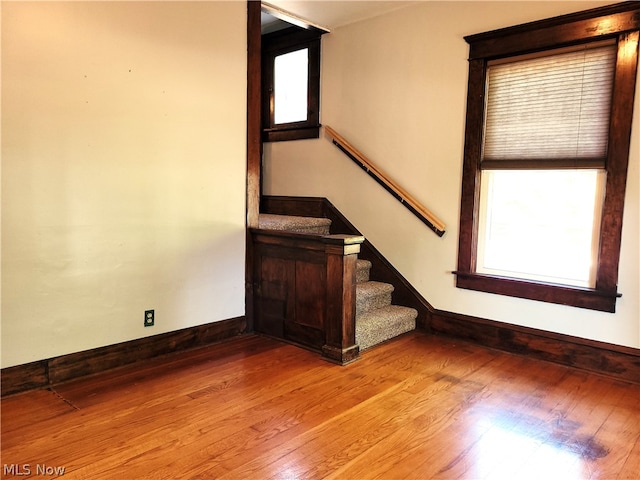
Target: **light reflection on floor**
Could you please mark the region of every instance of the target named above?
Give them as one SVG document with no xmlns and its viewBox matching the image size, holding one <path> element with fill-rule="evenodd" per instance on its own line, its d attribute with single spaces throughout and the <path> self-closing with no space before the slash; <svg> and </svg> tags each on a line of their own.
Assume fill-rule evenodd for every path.
<svg viewBox="0 0 640 480">
<path fill-rule="evenodd" d="M 609 448 L 600 443 L 594 432 L 586 432 L 582 423 L 573 419 L 566 411 L 529 406 L 529 412 L 524 412 L 517 407 L 506 409 L 488 403 L 472 406 L 466 422 L 470 435 L 460 435 L 467 440 L 473 438 L 472 442 L 438 471 L 433 469 L 433 464 L 425 464 L 428 472 L 417 470 L 401 478 L 478 480 L 589 480 L 595 473 L 592 463 L 610 454 Z M 299 457 L 288 461 L 286 465 L 279 467 L 274 478 L 281 480 L 300 480 L 315 477 L 303 466 L 314 461 L 309 457 Z M 446 459 L 440 457 L 435 463 Z M 429 452 L 434 445 L 424 451 Z M 434 437 L 434 444 L 439 441 Z"/>
<path fill-rule="evenodd" d="M 551 421 L 543 421 L 533 416 L 524 416 L 518 412 L 503 411 L 480 417 L 474 428 L 483 432 L 473 448 L 474 452 L 469 460 L 471 467 L 463 478 L 476 479 L 506 479 L 583 480 L 590 477 L 588 461 L 606 456 L 609 452 L 592 437 L 579 432 L 580 424 L 568 420 L 561 416 Z"/>
<path fill-rule="evenodd" d="M 297 474 L 294 470 L 295 469 L 288 468 L 287 469 L 280 471 L 277 472 L 277 478 L 281 480 L 299 480 L 299 476 Z"/>
</svg>

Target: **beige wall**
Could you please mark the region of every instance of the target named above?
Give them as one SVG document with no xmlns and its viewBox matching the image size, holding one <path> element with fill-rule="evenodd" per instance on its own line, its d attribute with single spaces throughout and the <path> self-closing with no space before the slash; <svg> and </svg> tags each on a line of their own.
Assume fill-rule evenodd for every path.
<svg viewBox="0 0 640 480">
<path fill-rule="evenodd" d="M 244 249 L 246 146 L 246 3 L 240 2 L 2 2 L 2 368 L 13 365 L 244 315 Z M 143 328 L 143 312 L 155 308 L 156 327 Z"/>
<path fill-rule="evenodd" d="M 639 214 L 640 156 L 639 93 L 636 100 L 625 210 L 619 284 L 623 296 L 618 302 L 616 315 L 459 289 L 454 286 L 455 279 L 451 272 L 456 269 L 466 92 L 468 47 L 462 36 L 594 7 L 612 2 L 440 2 L 428 1 L 396 11 L 390 14 L 336 29 L 323 37 L 322 90 L 322 122 L 333 127 L 367 155 L 409 192 L 445 221 L 448 230 L 443 238 L 437 237 L 325 139 L 278 143 L 267 146 L 265 156 L 265 194 L 327 196 L 433 305 L 440 309 L 633 347 L 640 347 Z"/>
</svg>

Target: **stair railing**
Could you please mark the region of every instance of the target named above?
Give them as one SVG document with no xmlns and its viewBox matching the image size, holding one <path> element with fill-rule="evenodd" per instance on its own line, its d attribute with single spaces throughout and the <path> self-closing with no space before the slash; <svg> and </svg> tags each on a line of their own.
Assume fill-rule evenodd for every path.
<svg viewBox="0 0 640 480">
<path fill-rule="evenodd" d="M 325 124 L 324 129 L 334 144 L 346 155 L 364 170 L 395 198 L 439 236 L 443 236 L 445 232 L 445 224 L 407 192 L 393 181 L 388 175 L 376 166 L 365 156 L 333 129 Z"/>
</svg>

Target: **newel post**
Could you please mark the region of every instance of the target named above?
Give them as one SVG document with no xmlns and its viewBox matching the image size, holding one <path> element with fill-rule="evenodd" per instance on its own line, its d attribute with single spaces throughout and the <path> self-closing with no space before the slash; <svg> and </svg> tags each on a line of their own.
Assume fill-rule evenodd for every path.
<svg viewBox="0 0 640 480">
<path fill-rule="evenodd" d="M 357 255 L 360 251 L 360 245 L 365 240 L 363 236 L 341 235 L 331 235 L 322 238 L 325 244 L 326 264 L 326 279 L 327 283 L 325 321 L 325 343 L 322 348 L 322 355 L 329 360 L 344 365 L 357 359 L 359 355 L 359 347 L 355 342 L 356 283 L 356 265 Z"/>
</svg>

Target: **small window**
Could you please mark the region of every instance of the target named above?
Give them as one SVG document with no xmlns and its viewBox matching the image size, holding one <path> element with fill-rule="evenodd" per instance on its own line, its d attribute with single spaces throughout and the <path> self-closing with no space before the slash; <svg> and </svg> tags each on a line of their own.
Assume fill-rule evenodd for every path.
<svg viewBox="0 0 640 480">
<path fill-rule="evenodd" d="M 457 278 L 456 285 L 462 288 L 611 312 L 615 311 L 623 209 L 636 79 L 640 17 L 637 5 L 623 3 L 464 38 L 470 45 L 469 74 Z M 612 27 L 605 32 L 600 26 L 605 24 Z"/>
<path fill-rule="evenodd" d="M 324 32 L 304 30 L 292 27 L 287 29 L 269 34 L 263 36 L 263 54 L 262 58 L 263 70 L 263 141 L 280 141 L 319 137 L 320 45 L 320 35 Z"/>
<path fill-rule="evenodd" d="M 278 125 L 301 122 L 306 122 L 308 118 L 308 80 L 309 48 L 305 48 L 277 56 L 274 60 L 274 69 L 273 106 L 274 124 Z"/>
</svg>

